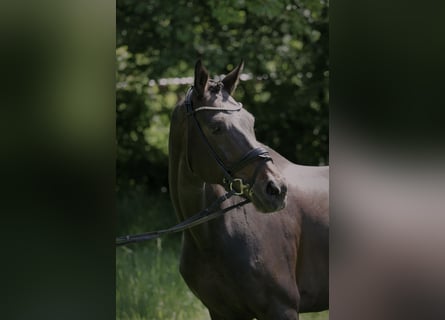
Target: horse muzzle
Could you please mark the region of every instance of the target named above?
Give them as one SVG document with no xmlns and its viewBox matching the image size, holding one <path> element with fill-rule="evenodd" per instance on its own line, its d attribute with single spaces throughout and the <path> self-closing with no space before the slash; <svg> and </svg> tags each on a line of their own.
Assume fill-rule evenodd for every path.
<svg viewBox="0 0 445 320">
<path fill-rule="evenodd" d="M 264 213 L 269 213 L 281 210 L 285 207 L 287 198 L 287 184 L 283 177 L 278 179 L 274 178 L 259 181 L 253 186 L 253 190 L 251 200 L 255 207 L 260 211 Z"/>
</svg>

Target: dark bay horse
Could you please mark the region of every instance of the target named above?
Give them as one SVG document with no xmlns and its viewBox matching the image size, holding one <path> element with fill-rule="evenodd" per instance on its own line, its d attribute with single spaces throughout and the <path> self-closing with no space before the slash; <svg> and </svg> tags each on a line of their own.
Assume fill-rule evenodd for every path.
<svg viewBox="0 0 445 320">
<path fill-rule="evenodd" d="M 227 207 L 248 198 L 251 202 L 225 215 L 184 232 L 180 267 L 180 271 L 187 285 L 208 309 L 212 320 L 245 320 L 250 319 L 269 320 L 298 320 L 298 313 L 328 310 L 329 222 L 328 191 L 328 167 L 312 167 L 293 164 L 275 151 L 257 141 L 254 132 L 254 117 L 231 96 L 237 85 L 243 66 L 243 61 L 221 81 L 210 80 L 207 71 L 199 60 L 195 67 L 194 85 L 189 91 L 184 101 L 177 105 L 172 116 L 169 141 L 169 182 L 172 201 L 179 220 L 183 220 L 208 206 L 232 187 L 240 194 L 229 199 L 221 205 Z"/>
</svg>

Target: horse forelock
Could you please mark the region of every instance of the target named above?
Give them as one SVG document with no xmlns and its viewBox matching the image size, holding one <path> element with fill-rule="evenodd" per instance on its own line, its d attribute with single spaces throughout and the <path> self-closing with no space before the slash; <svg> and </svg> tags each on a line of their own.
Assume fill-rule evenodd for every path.
<svg viewBox="0 0 445 320">
<path fill-rule="evenodd" d="M 211 92 L 216 94 L 221 92 L 223 87 L 224 87 L 224 84 L 220 81 L 213 80 L 209 80 L 208 85 L 208 90 Z"/>
<path fill-rule="evenodd" d="M 223 82 L 216 80 L 209 80 L 207 84 L 207 92 L 204 96 L 198 103 L 203 106 L 220 108 L 235 109 L 241 104 L 235 100 L 227 90 L 225 90 Z"/>
</svg>

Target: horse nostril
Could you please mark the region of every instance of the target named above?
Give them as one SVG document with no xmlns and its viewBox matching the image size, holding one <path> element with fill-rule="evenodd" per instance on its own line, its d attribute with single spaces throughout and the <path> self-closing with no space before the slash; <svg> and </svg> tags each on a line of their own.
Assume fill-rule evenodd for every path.
<svg viewBox="0 0 445 320">
<path fill-rule="evenodd" d="M 275 196 L 279 195 L 281 191 L 279 187 L 272 181 L 271 181 L 267 184 L 266 189 L 267 194 L 272 195 L 270 196 Z"/>
</svg>

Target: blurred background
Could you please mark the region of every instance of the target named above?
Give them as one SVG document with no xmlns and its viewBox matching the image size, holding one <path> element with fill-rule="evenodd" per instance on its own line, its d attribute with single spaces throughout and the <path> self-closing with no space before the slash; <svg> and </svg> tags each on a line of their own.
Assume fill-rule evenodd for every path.
<svg viewBox="0 0 445 320">
<path fill-rule="evenodd" d="M 246 75 L 235 95 L 257 118 L 257 137 L 298 163 L 309 164 L 330 163 L 331 241 L 331 280 L 330 319 L 445 319 L 444 191 L 445 171 L 443 86 L 445 39 L 444 3 L 370 0 L 339 0 L 329 4 L 329 75 L 327 71 L 327 3 L 312 1 L 226 1 L 210 2 L 159 1 L 65 1 L 47 0 L 26 3 L 9 0 L 0 2 L 0 28 L 2 73 L 0 95 L 0 163 L 2 215 L 2 319 L 108 319 L 155 319 L 206 319 L 206 312 L 184 285 L 177 271 L 180 237 L 173 236 L 152 242 L 115 249 L 116 235 L 159 228 L 175 223 L 167 189 L 165 142 L 166 132 L 171 108 L 185 92 L 189 84 L 173 84 L 191 76 L 196 59 L 201 57 L 212 74 L 224 74 L 244 58 L 246 62 Z M 327 155 L 327 79 L 330 87 L 329 105 L 329 159 Z"/>
<path fill-rule="evenodd" d="M 193 71 L 196 60 L 201 57 L 212 78 L 230 72 L 243 58 L 246 64 L 235 96 L 256 118 L 256 131 L 257 139 L 277 150 L 291 161 L 306 165 L 328 165 L 329 122 L 328 2 L 323 0 L 293 1 L 224 0 L 215 2 L 206 0 L 154 1 L 118 0 L 116 10 L 116 106 L 117 168 L 116 174 L 117 196 L 117 235 L 144 232 L 167 227 L 176 223 L 176 218 L 168 196 L 168 135 L 172 110 L 193 82 Z M 179 275 L 178 266 L 180 234 L 160 240 L 118 248 L 116 252 L 116 319 L 208 319 L 207 311 L 185 286 Z M 327 319 L 327 312 L 306 316 L 302 319 Z"/>
</svg>

